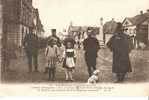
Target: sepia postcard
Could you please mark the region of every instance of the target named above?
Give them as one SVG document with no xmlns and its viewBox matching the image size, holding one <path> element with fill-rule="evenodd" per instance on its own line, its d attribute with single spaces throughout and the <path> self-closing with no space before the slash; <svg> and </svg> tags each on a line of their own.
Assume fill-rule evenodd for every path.
<svg viewBox="0 0 149 100">
<path fill-rule="evenodd" d="M 0 78 L 1 81 L 0 86 L 0 96 L 73 96 L 115 96 L 149 96 L 149 0 L 0 0 Z"/>
</svg>

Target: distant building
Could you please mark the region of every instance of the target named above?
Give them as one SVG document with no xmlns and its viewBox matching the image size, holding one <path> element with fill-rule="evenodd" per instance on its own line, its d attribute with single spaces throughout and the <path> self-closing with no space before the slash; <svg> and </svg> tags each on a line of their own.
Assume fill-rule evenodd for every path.
<svg viewBox="0 0 149 100">
<path fill-rule="evenodd" d="M 129 17 L 125 18 L 123 22 L 123 25 L 127 30 L 128 28 L 127 33 L 128 34 L 131 36 L 135 36 L 135 37 L 137 41 L 136 46 L 134 47 L 138 47 L 139 43 L 141 42 L 147 45 L 149 40 L 149 30 L 148 32 L 149 28 L 149 22 L 148 24 L 149 16 L 149 11 L 148 9 L 146 13 L 143 13 L 143 11 L 140 12 L 140 14 L 133 17 Z"/>
<path fill-rule="evenodd" d="M 104 39 L 104 43 L 106 44 L 109 40 L 115 33 L 116 27 L 117 27 L 117 23 L 113 18 L 112 20 L 105 23 L 103 27 Z"/>
<path fill-rule="evenodd" d="M 44 35 L 44 29 L 42 24 L 41 21 L 39 14 L 39 12 L 37 8 L 33 8 L 33 24 L 36 30 L 36 35 L 37 33 L 38 37 L 43 37 Z"/>
<path fill-rule="evenodd" d="M 93 33 L 95 36 L 99 34 L 99 27 L 86 26 L 76 26 L 70 25 L 68 31 L 69 34 L 72 35 L 73 38 L 77 41 L 82 41 L 87 38 L 87 33 L 88 27 L 90 27 L 93 31 Z"/>
</svg>

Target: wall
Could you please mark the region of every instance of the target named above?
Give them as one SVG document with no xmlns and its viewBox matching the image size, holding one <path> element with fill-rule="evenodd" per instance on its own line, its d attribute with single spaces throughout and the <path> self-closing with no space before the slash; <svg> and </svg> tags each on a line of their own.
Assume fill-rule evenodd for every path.
<svg viewBox="0 0 149 100">
<path fill-rule="evenodd" d="M 2 0 L 0 0 L 0 39 L 2 38 L 3 28 L 2 29 L 3 25 L 3 21 L 2 10 L 2 2 L 1 4 Z M 1 41 L 0 40 L 0 45 L 1 45 Z"/>
<path fill-rule="evenodd" d="M 2 72 L 1 74 L 2 70 L 1 71 L 2 67 L 2 51 L 1 53 L 2 46 L 1 39 L 2 39 L 3 27 L 2 29 L 3 25 L 3 21 L 2 10 L 2 0 L 0 0 L 0 79 L 1 81 L 1 76 Z"/>
<path fill-rule="evenodd" d="M 137 32 L 136 30 L 137 34 L 137 39 L 140 41 L 138 42 L 142 42 L 146 44 L 147 44 L 148 38 L 148 26 L 146 25 L 141 25 L 137 26 Z"/>
<path fill-rule="evenodd" d="M 149 39 L 149 21 L 148 23 L 148 41 Z"/>
</svg>

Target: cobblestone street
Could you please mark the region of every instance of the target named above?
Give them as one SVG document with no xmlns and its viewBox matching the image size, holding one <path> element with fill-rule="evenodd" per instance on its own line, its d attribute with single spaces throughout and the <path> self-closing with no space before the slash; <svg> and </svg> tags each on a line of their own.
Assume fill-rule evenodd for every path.
<svg viewBox="0 0 149 100">
<path fill-rule="evenodd" d="M 45 83 L 50 82 L 52 81 L 48 81 L 48 74 L 45 74 L 44 71 L 46 64 L 45 60 L 44 53 L 41 53 L 39 56 L 39 69 L 40 73 L 34 73 L 36 72 L 31 73 L 27 73 L 28 71 L 27 61 L 26 57 L 22 57 L 17 59 L 18 60 L 13 60 L 10 67 L 13 71 L 8 73 L 5 73 L 4 78 L 6 83 Z M 148 63 L 149 55 L 149 51 L 147 50 L 133 50 L 130 55 L 132 64 L 133 72 L 127 75 L 126 77 L 125 83 L 146 82 L 148 82 L 149 80 L 149 61 Z M 115 76 L 116 75 L 112 74 L 111 68 L 112 69 L 111 64 L 112 66 L 112 53 L 107 49 L 101 49 L 99 52 L 97 62 L 97 68 L 100 69 L 100 75 L 99 73 L 100 83 L 106 82 L 107 83 L 113 83 Z M 84 59 L 83 50 L 77 50 L 77 63 L 76 68 L 74 74 L 75 82 L 78 82 L 83 83 L 87 81 L 88 77 L 87 68 Z M 65 80 L 65 76 L 64 71 L 62 67 L 62 63 L 58 63 L 60 64 L 57 64 L 56 76 L 56 80 L 51 82 L 62 83 L 66 82 Z"/>
</svg>

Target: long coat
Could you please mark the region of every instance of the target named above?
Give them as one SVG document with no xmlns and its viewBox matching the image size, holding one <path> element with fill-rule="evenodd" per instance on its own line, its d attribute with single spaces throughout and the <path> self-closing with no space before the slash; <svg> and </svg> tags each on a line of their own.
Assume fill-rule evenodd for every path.
<svg viewBox="0 0 149 100">
<path fill-rule="evenodd" d="M 97 53 L 100 48 L 100 47 L 99 43 L 97 39 L 92 37 L 88 37 L 90 38 L 85 39 L 83 43 L 85 52 L 85 59 L 88 66 L 96 66 L 96 63 Z"/>
<path fill-rule="evenodd" d="M 39 46 L 38 36 L 32 33 L 28 34 L 27 34 L 24 39 L 23 41 L 23 45 L 25 48 L 25 50 L 28 55 L 33 54 L 38 54 Z"/>
<path fill-rule="evenodd" d="M 121 33 L 122 34 L 117 34 L 112 37 L 107 44 L 108 48 L 113 52 L 113 59 L 112 72 L 115 73 L 124 73 L 131 72 L 132 70 L 130 61 L 129 54 L 131 50 L 131 45 L 130 40 L 128 35 Z"/>
</svg>

